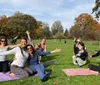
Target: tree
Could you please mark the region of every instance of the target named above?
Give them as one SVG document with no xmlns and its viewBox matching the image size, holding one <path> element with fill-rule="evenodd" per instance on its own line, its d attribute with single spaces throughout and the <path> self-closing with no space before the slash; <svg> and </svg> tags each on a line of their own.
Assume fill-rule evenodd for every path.
<svg viewBox="0 0 100 85">
<path fill-rule="evenodd" d="M 92 9 L 92 13 L 95 13 L 96 18 L 99 19 L 100 13 L 100 0 L 95 0 L 95 7 Z"/>
<path fill-rule="evenodd" d="M 87 39 L 85 40 L 91 39 L 95 39 L 95 31 L 98 29 L 100 29 L 100 25 L 97 21 L 92 18 L 92 16 L 86 13 L 84 13 L 80 14 L 76 19 L 75 17 L 75 21 L 74 26 L 71 27 L 70 32 L 71 36 L 74 37 L 81 37 L 83 39 Z"/>
<path fill-rule="evenodd" d="M 3 14 L 1 15 L 0 16 L 0 34 L 7 34 L 5 32 L 6 28 L 6 24 L 8 20 L 7 16 Z"/>
<path fill-rule="evenodd" d="M 43 28 L 42 33 L 42 38 L 50 38 L 51 36 L 51 32 L 48 24 L 47 23 L 43 23 L 43 25 L 42 30 Z"/>
<path fill-rule="evenodd" d="M 67 39 L 68 36 L 68 31 L 66 27 L 66 29 L 64 35 Z"/>
<path fill-rule="evenodd" d="M 43 29 L 42 28 L 43 24 L 42 21 L 37 21 L 38 28 L 36 30 L 36 39 L 39 39 L 41 37 Z"/>
<path fill-rule="evenodd" d="M 52 26 L 51 28 L 52 32 L 52 35 L 55 35 L 57 33 L 63 33 L 63 27 L 61 23 L 61 21 L 55 21 Z"/>
<path fill-rule="evenodd" d="M 100 29 L 99 29 L 95 31 L 95 39 L 100 41 Z"/>
<path fill-rule="evenodd" d="M 81 36 L 80 27 L 79 29 L 78 25 L 75 24 L 75 25 L 70 28 L 70 32 L 69 33 L 70 37 L 74 38 L 75 37 L 80 37 Z"/>
<path fill-rule="evenodd" d="M 52 37 L 55 39 L 60 39 L 58 40 L 65 39 L 65 37 L 63 33 L 57 33 Z"/>
<path fill-rule="evenodd" d="M 1 14 L 3 15 L 0 15 L 0 20 L 7 19 L 7 16 L 5 14 Z"/>
<path fill-rule="evenodd" d="M 33 34 L 31 35 L 34 39 L 36 35 L 36 31 L 35 28 L 36 30 L 38 26 L 37 23 L 36 19 L 30 15 L 25 14 L 18 12 L 17 12 L 12 16 L 10 17 L 7 23 L 7 29 L 8 35 L 9 37 L 13 37 L 17 35 L 24 36 L 25 36 L 26 29 L 27 30 L 31 32 L 30 34 Z"/>
</svg>

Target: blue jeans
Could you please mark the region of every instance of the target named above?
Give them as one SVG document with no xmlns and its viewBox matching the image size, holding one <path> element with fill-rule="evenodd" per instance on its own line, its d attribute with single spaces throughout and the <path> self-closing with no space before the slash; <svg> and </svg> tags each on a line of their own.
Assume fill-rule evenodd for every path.
<svg viewBox="0 0 100 85">
<path fill-rule="evenodd" d="M 37 72 L 39 77 L 41 78 L 39 79 L 43 79 L 43 78 L 46 74 L 45 75 L 44 65 L 42 64 L 38 64 L 34 65 L 30 65 L 30 67 L 33 72 Z"/>
</svg>

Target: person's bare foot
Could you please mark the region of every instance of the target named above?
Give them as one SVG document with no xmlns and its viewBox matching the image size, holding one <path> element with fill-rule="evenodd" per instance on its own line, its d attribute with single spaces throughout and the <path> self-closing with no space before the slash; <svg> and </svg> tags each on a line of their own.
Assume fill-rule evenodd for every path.
<svg viewBox="0 0 100 85">
<path fill-rule="evenodd" d="M 91 70 L 91 72 L 96 73 L 96 76 L 98 76 L 99 72 Z"/>
<path fill-rule="evenodd" d="M 17 76 L 13 73 L 8 74 L 13 77 L 15 76 Z"/>
</svg>

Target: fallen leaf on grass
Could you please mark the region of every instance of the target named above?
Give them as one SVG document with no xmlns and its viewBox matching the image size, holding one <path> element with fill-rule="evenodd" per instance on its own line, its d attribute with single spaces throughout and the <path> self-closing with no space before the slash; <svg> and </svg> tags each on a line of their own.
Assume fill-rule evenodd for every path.
<svg viewBox="0 0 100 85">
<path fill-rule="evenodd" d="M 58 81 L 54 81 L 53 84 L 56 85 L 59 83 Z"/>
<path fill-rule="evenodd" d="M 96 85 L 96 82 L 93 82 L 93 85 Z"/>
<path fill-rule="evenodd" d="M 70 78 L 67 78 L 67 80 L 70 80 Z"/>
</svg>

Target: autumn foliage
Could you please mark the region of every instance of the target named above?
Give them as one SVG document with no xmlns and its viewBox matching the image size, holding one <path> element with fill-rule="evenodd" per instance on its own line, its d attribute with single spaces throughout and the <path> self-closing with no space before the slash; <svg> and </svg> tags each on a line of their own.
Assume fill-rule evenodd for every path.
<svg viewBox="0 0 100 85">
<path fill-rule="evenodd" d="M 81 37 L 81 38 L 86 40 L 93 39 L 99 40 L 100 38 L 99 33 L 100 35 L 99 30 L 100 32 L 100 23 L 94 19 L 93 18 L 92 16 L 86 13 L 84 13 L 80 14 L 76 19 L 75 17 L 75 22 L 73 26 L 71 27 L 70 31 L 70 35 L 73 37 Z"/>
</svg>

